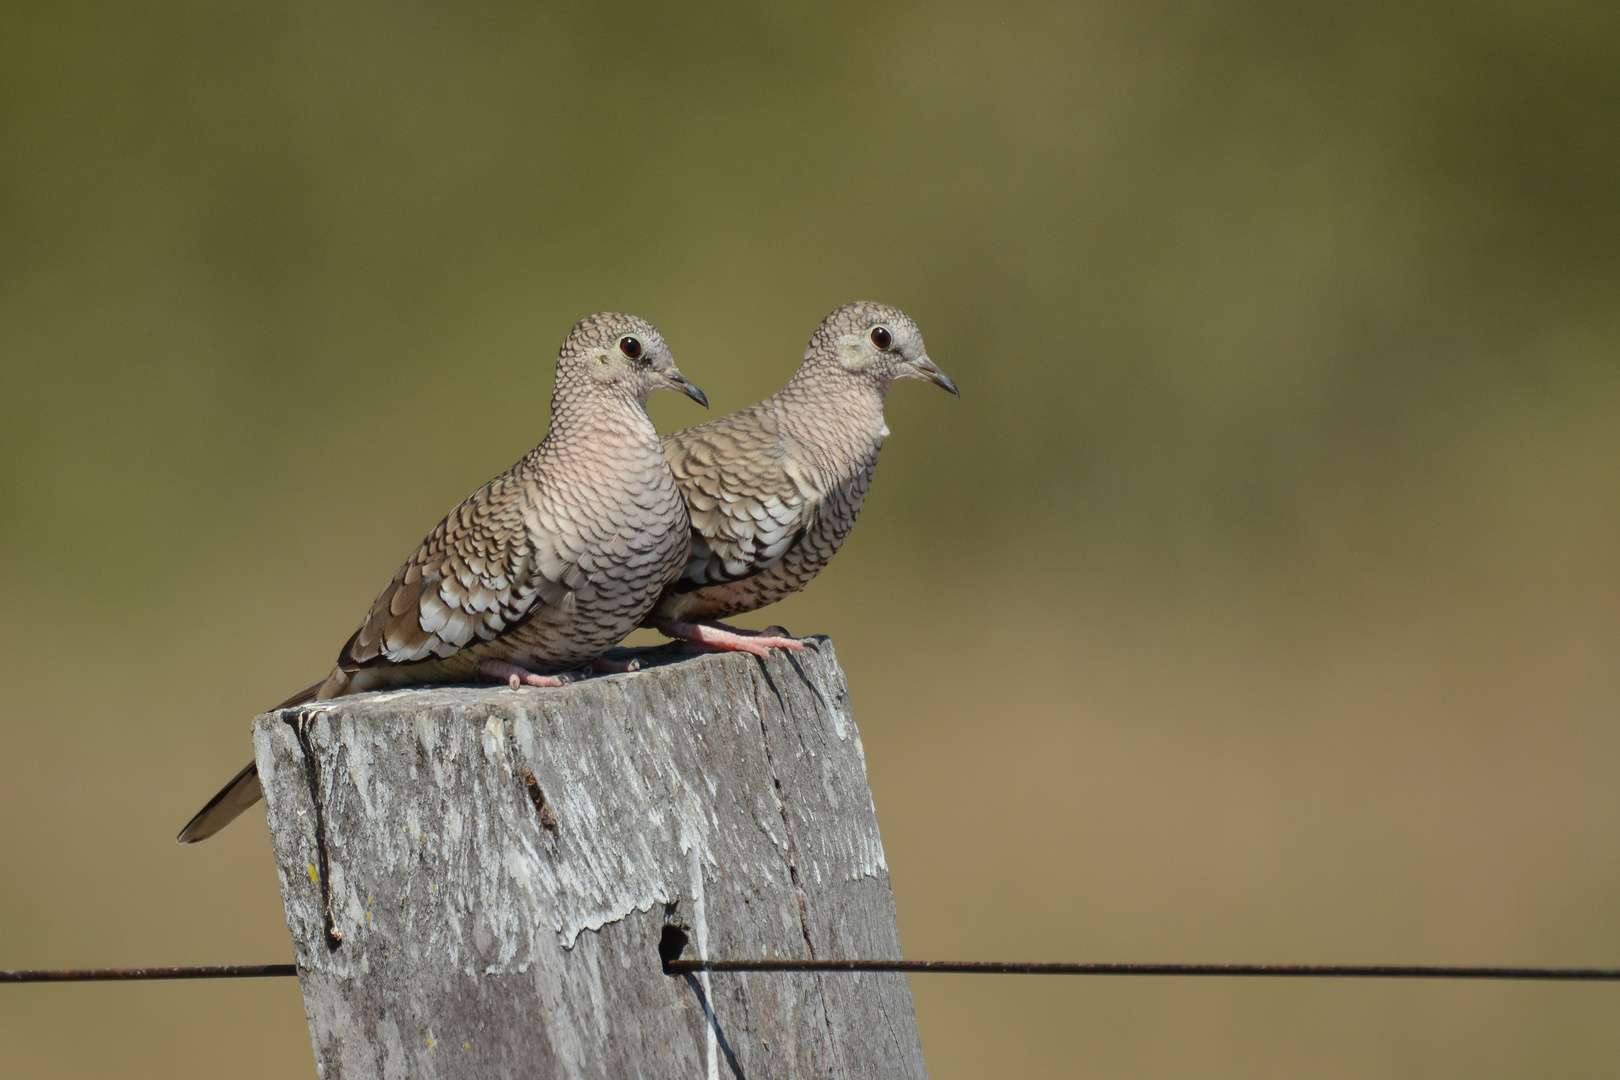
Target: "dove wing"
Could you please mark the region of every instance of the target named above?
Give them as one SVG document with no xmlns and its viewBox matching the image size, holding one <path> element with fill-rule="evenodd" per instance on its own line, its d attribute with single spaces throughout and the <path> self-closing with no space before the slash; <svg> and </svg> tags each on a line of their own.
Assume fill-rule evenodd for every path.
<svg viewBox="0 0 1620 1080">
<path fill-rule="evenodd" d="M 559 602 L 579 576 L 577 545 L 541 542 L 537 550 L 522 514 L 529 497 L 521 477 L 508 472 L 474 493 L 437 525 L 379 595 L 363 623 L 340 654 L 339 665 L 347 669 L 418 662 L 433 657 L 446 658 L 476 640 L 490 641 L 526 618 L 539 602 Z"/>
<path fill-rule="evenodd" d="M 826 502 L 811 467 L 811 451 L 782 428 L 770 411 L 756 406 L 713 422 L 672 434 L 663 440 L 664 453 L 688 506 L 693 528 L 692 549 L 683 578 L 676 588 L 683 591 L 712 584 L 743 579 L 768 568 L 817 521 Z"/>
</svg>

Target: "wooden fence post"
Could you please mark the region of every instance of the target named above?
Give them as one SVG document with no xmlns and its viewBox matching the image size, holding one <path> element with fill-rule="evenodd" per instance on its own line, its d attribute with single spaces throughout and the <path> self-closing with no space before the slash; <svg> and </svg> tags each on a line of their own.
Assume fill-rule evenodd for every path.
<svg viewBox="0 0 1620 1080">
<path fill-rule="evenodd" d="M 686 957 L 899 957 L 900 949 L 887 870 L 844 677 L 827 639 L 813 639 L 805 651 L 761 661 L 743 654 L 712 654 L 556 689 L 426 688 L 371 694 L 266 714 L 255 721 L 256 753 L 318 1068 L 325 1080 L 394 1077 L 567 1077 L 846 1078 L 926 1076 L 909 989 L 904 975 L 835 973 L 662 974 L 659 953 L 686 941 Z"/>
</svg>

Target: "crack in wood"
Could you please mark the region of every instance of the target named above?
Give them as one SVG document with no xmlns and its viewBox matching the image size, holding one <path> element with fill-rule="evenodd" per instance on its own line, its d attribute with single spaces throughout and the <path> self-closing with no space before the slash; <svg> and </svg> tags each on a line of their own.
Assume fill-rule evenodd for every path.
<svg viewBox="0 0 1620 1080">
<path fill-rule="evenodd" d="M 535 808 L 539 822 L 546 830 L 554 832 L 558 829 L 558 821 L 545 796 L 544 792 L 531 769 L 526 765 L 521 767 L 520 774 L 529 797 Z"/>
<path fill-rule="evenodd" d="M 306 728 L 316 715 L 313 711 L 300 710 L 294 717 L 286 721 L 293 730 L 303 756 L 306 782 L 310 793 L 315 818 L 314 837 L 318 861 L 317 874 L 320 891 L 325 943 L 329 951 L 335 951 L 343 944 L 343 939 L 335 924 L 332 908 L 330 861 L 324 807 L 326 801 L 322 798 L 319 760 Z"/>
<path fill-rule="evenodd" d="M 787 854 L 789 877 L 797 903 L 802 938 L 809 958 L 816 959 L 809 917 L 806 896 L 799 874 L 796 839 L 789 816 L 786 795 L 771 748 L 771 742 L 764 709 L 759 709 L 762 748 L 776 795 L 788 849 Z M 817 973 L 815 977 L 824 1026 L 827 1036 L 829 1057 L 836 1062 L 838 1056 L 823 974 Z M 756 658 L 755 670 L 775 696 L 782 715 L 788 716 L 787 703 L 771 676 L 763 658 Z M 825 700 L 817 690 L 815 697 L 825 705 Z M 795 669 L 804 679 L 804 672 L 795 665 Z"/>
</svg>

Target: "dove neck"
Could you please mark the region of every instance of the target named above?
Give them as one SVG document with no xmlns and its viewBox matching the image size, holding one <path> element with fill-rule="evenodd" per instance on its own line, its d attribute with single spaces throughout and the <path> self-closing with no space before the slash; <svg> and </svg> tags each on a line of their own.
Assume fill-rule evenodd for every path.
<svg viewBox="0 0 1620 1080">
<path fill-rule="evenodd" d="M 812 443 L 834 442 L 852 453 L 860 453 L 887 434 L 883 413 L 888 383 L 861 372 L 850 372 L 833 368 L 805 365 L 777 396 L 782 413 L 791 427 L 802 426 Z"/>
<path fill-rule="evenodd" d="M 597 387 L 587 388 L 566 384 L 560 380 L 553 394 L 551 422 L 546 441 L 564 438 L 590 438 L 595 446 L 619 446 L 658 452 L 658 435 L 642 401 L 632 393 Z M 596 391 L 581 393 L 582 388 Z"/>
</svg>

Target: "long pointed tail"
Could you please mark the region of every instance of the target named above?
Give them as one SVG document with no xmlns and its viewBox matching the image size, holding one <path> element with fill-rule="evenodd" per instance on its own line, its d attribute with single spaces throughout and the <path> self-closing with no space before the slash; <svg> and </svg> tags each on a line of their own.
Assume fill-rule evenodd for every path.
<svg viewBox="0 0 1620 1080">
<path fill-rule="evenodd" d="M 178 835 L 177 842 L 182 844 L 198 842 L 215 834 L 263 797 L 256 763 L 250 763 L 240 772 L 194 816 Z"/>
<path fill-rule="evenodd" d="M 199 842 L 217 833 L 262 798 L 262 789 L 257 771 L 256 763 L 250 763 L 208 802 L 177 835 L 177 842 L 183 844 Z M 315 700 L 325 680 L 306 688 L 276 707 L 285 708 Z"/>
</svg>

